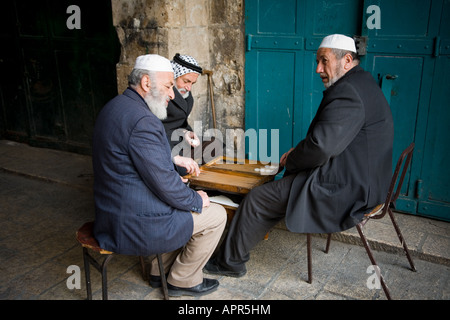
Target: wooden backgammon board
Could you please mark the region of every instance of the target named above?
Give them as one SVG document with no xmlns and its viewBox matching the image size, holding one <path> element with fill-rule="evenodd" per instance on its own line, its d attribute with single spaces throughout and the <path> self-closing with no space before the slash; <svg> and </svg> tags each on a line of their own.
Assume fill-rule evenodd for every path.
<svg viewBox="0 0 450 320">
<path fill-rule="evenodd" d="M 210 202 L 215 202 L 221 204 L 226 210 L 229 223 L 233 217 L 239 205 L 226 197 L 228 194 L 239 195 L 241 199 L 253 188 L 275 179 L 275 175 L 279 172 L 279 164 L 264 164 L 258 161 L 245 159 L 239 159 L 224 157 L 218 157 L 200 167 L 200 176 L 188 175 L 184 177 L 188 179 L 191 187 L 195 189 L 200 189 L 218 191 L 221 195 L 210 198 Z M 268 240 L 268 233 L 264 239 Z M 223 198 L 225 195 L 225 201 Z"/>
<path fill-rule="evenodd" d="M 218 157 L 200 167 L 200 176 L 188 175 L 184 177 L 189 179 L 191 188 L 201 188 L 235 194 L 245 195 L 253 188 L 273 180 L 279 169 L 278 164 L 264 164 L 258 161 L 253 160 L 228 158 L 224 156 Z"/>
</svg>

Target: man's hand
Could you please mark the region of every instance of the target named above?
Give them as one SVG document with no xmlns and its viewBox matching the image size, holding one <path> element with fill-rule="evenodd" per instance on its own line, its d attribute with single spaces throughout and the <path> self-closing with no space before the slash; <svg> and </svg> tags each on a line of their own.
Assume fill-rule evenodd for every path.
<svg viewBox="0 0 450 320">
<path fill-rule="evenodd" d="M 295 149 L 293 148 L 291 148 L 288 152 L 284 153 L 280 159 L 280 167 L 285 167 L 288 155 Z"/>
<path fill-rule="evenodd" d="M 190 174 L 197 176 L 200 174 L 200 170 L 198 164 L 192 159 L 187 157 L 183 157 L 178 155 L 173 158 L 174 159 L 174 163 L 178 166 L 186 168 L 187 172 Z"/>
<path fill-rule="evenodd" d="M 208 197 L 207 193 L 201 190 L 197 191 L 197 193 L 201 196 L 203 203 L 203 207 L 208 207 L 210 204 L 209 195 Z"/>
<path fill-rule="evenodd" d="M 196 147 L 200 145 L 200 141 L 197 135 L 192 131 L 186 131 L 184 135 L 184 138 L 187 143 L 191 146 L 195 148 Z"/>
</svg>

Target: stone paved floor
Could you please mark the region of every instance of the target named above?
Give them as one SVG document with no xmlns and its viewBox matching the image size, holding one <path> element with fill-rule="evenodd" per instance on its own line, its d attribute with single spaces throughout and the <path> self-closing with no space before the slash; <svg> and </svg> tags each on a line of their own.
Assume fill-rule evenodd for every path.
<svg viewBox="0 0 450 320">
<path fill-rule="evenodd" d="M 2 224 L 0 235 L 0 300 L 84 300 L 86 296 L 81 249 L 75 238 L 75 231 L 85 222 L 94 218 L 89 157 L 33 148 L 20 145 L 16 146 L 0 141 L 0 217 Z M 329 254 L 324 254 L 325 239 L 313 236 L 313 284 L 307 284 L 306 251 L 306 239 L 304 235 L 288 232 L 281 224 L 270 233 L 269 240 L 260 242 L 251 253 L 251 258 L 247 266 L 248 272 L 242 279 L 219 277 L 220 287 L 214 293 L 194 300 L 319 300 L 386 300 L 383 291 L 367 287 L 369 261 L 364 248 L 349 241 L 354 231 L 336 237 L 344 241 L 333 241 Z M 374 254 L 394 298 L 404 300 L 450 300 L 450 268 L 446 257 L 449 253 L 449 223 L 402 214 L 398 214 L 398 219 L 407 241 L 413 249 L 417 272 L 410 271 L 405 256 L 387 243 L 374 243 L 380 247 Z M 162 300 L 161 290 L 150 287 L 143 279 L 137 257 L 116 255 L 111 262 L 108 272 L 109 298 L 116 300 Z M 81 289 L 71 289 L 67 288 L 68 266 L 80 266 L 81 276 Z M 94 299 L 101 299 L 100 276 L 93 270 L 92 275 Z M 388 222 L 383 222 L 386 226 L 376 227 L 386 233 Z M 174 300 L 193 300 L 189 296 Z"/>
</svg>

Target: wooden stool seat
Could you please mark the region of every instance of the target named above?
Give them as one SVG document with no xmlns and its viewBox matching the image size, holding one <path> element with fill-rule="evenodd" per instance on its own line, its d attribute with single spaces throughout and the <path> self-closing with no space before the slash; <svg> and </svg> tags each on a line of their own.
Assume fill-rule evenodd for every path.
<svg viewBox="0 0 450 320">
<path fill-rule="evenodd" d="M 113 252 L 106 250 L 101 248 L 98 243 L 93 234 L 93 223 L 92 221 L 84 224 L 76 233 L 76 237 L 78 242 L 84 247 L 100 253 L 101 254 L 113 254 Z"/>
<path fill-rule="evenodd" d="M 76 231 L 76 238 L 83 248 L 83 256 L 85 272 L 87 296 L 87 300 L 92 300 L 92 295 L 90 275 L 90 265 L 92 265 L 101 273 L 102 279 L 102 296 L 103 300 L 108 300 L 107 285 L 107 265 L 114 255 L 116 253 L 101 248 L 93 233 L 94 222 L 92 221 L 86 223 Z M 164 298 L 168 301 L 168 295 L 167 282 L 165 277 L 161 254 L 157 254 L 157 256 L 161 277 Z M 102 263 L 100 263 L 89 253 L 89 249 L 102 255 L 106 256 Z M 140 260 L 144 279 L 146 278 L 145 267 L 144 269 L 143 258 L 141 255 Z"/>
<path fill-rule="evenodd" d="M 377 205 L 375 208 L 374 208 L 368 213 L 363 216 L 366 218 L 373 218 L 378 215 L 382 214 L 385 203 Z"/>
</svg>

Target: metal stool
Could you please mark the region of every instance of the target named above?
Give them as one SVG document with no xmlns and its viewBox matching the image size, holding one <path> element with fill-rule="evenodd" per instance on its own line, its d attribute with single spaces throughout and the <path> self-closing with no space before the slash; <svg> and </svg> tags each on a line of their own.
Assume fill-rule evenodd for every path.
<svg viewBox="0 0 450 320">
<path fill-rule="evenodd" d="M 92 294 L 90 276 L 90 263 L 101 273 L 102 279 L 102 296 L 103 300 L 108 300 L 107 285 L 107 266 L 111 259 L 113 258 L 114 252 L 108 251 L 100 247 L 93 234 L 93 221 L 84 224 L 76 233 L 76 238 L 83 248 L 83 256 L 85 272 L 87 296 L 87 300 L 92 300 Z M 163 292 L 165 301 L 169 299 L 168 294 L 167 283 L 161 258 L 161 254 L 156 254 L 158 261 L 161 277 Z M 101 263 L 96 260 L 88 251 L 91 250 L 99 253 L 106 258 Z M 144 271 L 143 260 L 141 256 L 140 258 L 144 279 L 146 275 Z"/>
</svg>

